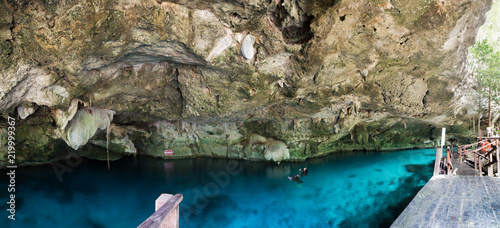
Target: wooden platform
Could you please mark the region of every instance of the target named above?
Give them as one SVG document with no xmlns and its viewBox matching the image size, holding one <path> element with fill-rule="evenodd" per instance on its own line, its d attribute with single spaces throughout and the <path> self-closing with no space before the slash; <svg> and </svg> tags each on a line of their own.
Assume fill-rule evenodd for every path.
<svg viewBox="0 0 500 228">
<path fill-rule="evenodd" d="M 453 171 L 452 171 L 455 175 L 464 176 L 479 176 L 479 171 L 466 164 L 464 163 L 466 162 L 460 162 L 455 156 L 451 158 L 451 159 L 453 166 Z M 456 171 L 454 170 L 457 169 Z"/>
<path fill-rule="evenodd" d="M 489 177 L 469 176 L 438 175 L 433 177 L 419 192 L 407 207 L 390 227 L 492 227 L 500 227 L 500 178 Z"/>
</svg>

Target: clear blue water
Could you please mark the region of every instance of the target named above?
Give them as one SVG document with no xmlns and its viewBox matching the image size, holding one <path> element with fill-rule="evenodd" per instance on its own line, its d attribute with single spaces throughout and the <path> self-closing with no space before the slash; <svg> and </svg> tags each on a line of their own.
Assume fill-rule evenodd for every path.
<svg viewBox="0 0 500 228">
<path fill-rule="evenodd" d="M 107 170 L 106 162 L 84 160 L 69 173 L 64 174 L 60 183 L 51 165 L 17 168 L 16 221 L 7 220 L 7 179 L 5 174 L 0 178 L 1 202 L 0 227 L 135 227 L 154 212 L 154 201 L 162 193 L 182 193 L 184 198 L 180 208 L 180 227 L 386 227 L 390 225 L 418 191 L 431 177 L 435 150 L 405 150 L 390 152 L 355 152 L 338 154 L 297 163 L 274 163 L 205 158 L 178 160 L 163 160 L 146 157 L 127 158 L 111 163 L 111 170 Z M 302 185 L 289 181 L 287 177 L 298 173 L 298 169 L 307 166 L 310 173 L 302 178 Z"/>
</svg>

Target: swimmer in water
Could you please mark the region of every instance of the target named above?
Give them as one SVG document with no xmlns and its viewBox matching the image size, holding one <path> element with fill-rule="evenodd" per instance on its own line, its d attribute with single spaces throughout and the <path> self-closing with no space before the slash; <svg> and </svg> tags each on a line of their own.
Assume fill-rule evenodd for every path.
<svg viewBox="0 0 500 228">
<path fill-rule="evenodd" d="M 288 180 L 294 181 L 299 183 L 303 183 L 300 179 L 300 175 L 297 174 L 297 175 L 291 177 L 287 177 L 290 179 Z"/>
</svg>

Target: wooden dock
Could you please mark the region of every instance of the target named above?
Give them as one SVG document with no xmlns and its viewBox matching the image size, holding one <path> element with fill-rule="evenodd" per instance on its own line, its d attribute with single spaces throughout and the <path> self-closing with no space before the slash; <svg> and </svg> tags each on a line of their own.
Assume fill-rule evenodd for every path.
<svg viewBox="0 0 500 228">
<path fill-rule="evenodd" d="M 432 178 L 419 192 L 403 212 L 390 227 L 491 227 L 500 227 L 500 179 L 495 177 L 465 176 L 449 176 L 439 175 Z"/>
<path fill-rule="evenodd" d="M 492 165 L 498 164 L 498 151 L 496 148 L 496 157 L 494 151 L 486 151 L 482 153 L 481 143 L 477 143 L 472 149 L 466 149 L 473 144 L 459 148 L 459 153 L 452 153 L 448 152 L 446 156 L 442 157 L 441 149 L 437 150 L 434 176 L 429 181 L 419 192 L 411 202 L 393 223 L 391 227 L 495 227 L 500 227 L 500 178 L 494 177 Z M 467 161 L 467 157 L 474 157 L 473 162 Z M 483 176 L 483 170 L 487 172 L 489 176 Z M 486 169 L 482 169 L 483 165 Z M 497 168 L 500 169 L 500 164 Z"/>
</svg>

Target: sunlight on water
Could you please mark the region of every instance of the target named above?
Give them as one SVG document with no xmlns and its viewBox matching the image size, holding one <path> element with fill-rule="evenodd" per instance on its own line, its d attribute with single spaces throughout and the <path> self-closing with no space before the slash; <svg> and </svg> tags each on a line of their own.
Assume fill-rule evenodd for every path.
<svg viewBox="0 0 500 228">
<path fill-rule="evenodd" d="M 435 150 L 406 150 L 390 152 L 356 152 L 337 154 L 300 163 L 282 163 L 278 165 L 271 163 L 207 158 L 176 160 L 162 160 L 145 157 L 127 158 L 112 163 L 109 171 L 105 162 L 85 160 L 70 173 L 63 174 L 61 183 L 50 165 L 17 168 L 16 222 L 8 220 L 7 206 L 3 202 L 1 207 L 3 214 L 0 220 L 0 227 L 135 227 L 154 212 L 154 200 L 162 193 L 184 193 L 184 199 L 180 206 L 180 227 L 386 227 L 390 225 L 418 191 L 431 177 Z M 298 169 L 307 166 L 310 174 L 301 177 L 302 185 L 289 181 L 287 177 L 298 173 Z M 7 178 L 1 177 L 0 186 L 7 186 Z M 7 194 L 2 193 L 1 200 L 7 202 Z"/>
</svg>

